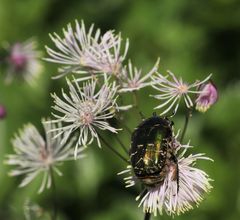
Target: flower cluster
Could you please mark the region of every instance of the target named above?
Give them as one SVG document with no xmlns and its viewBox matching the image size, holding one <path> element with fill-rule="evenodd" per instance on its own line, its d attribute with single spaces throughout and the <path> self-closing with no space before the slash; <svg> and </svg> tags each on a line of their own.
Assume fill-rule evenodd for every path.
<svg viewBox="0 0 240 220">
<path fill-rule="evenodd" d="M 128 40 L 127 39 L 123 48 L 121 34 L 115 34 L 114 31 L 109 31 L 102 35 L 99 29 L 94 33 L 94 24 L 87 30 L 83 21 L 81 22 L 81 26 L 76 20 L 75 27 L 75 31 L 69 23 L 67 30 L 63 29 L 64 39 L 55 33 L 50 36 L 56 47 L 56 50 L 46 47 L 49 58 L 44 58 L 47 61 L 63 65 L 58 69 L 59 75 L 54 78 L 58 78 L 64 76 L 70 73 L 75 73 L 76 81 L 84 81 L 101 76 L 105 74 L 112 77 L 118 84 L 119 88 L 119 92 L 123 92 L 137 90 L 152 84 L 150 77 L 156 72 L 159 62 L 159 60 L 149 73 L 142 77 L 141 69 L 140 71 L 135 67 L 133 67 L 131 61 L 128 62 L 128 65 L 124 65 L 129 46 Z"/>
<path fill-rule="evenodd" d="M 109 31 L 102 35 L 99 29 L 94 32 L 93 24 L 87 31 L 82 20 L 80 25 L 76 20 L 75 29 L 69 23 L 67 30 L 63 30 L 64 37 L 62 38 L 55 33 L 50 36 L 56 47 L 56 50 L 46 47 L 47 52 L 50 57 L 45 59 L 50 62 L 61 64 L 57 78 L 64 76 L 70 73 L 76 73 L 73 80 L 66 79 L 69 89 L 69 93 L 62 92 L 62 98 L 53 93 L 54 104 L 53 109 L 59 113 L 52 113 L 55 118 L 52 122 L 55 123 L 61 122 L 64 126 L 53 130 L 59 135 L 63 135 L 62 143 L 66 142 L 73 133 L 78 133 L 78 139 L 75 148 L 76 152 L 79 146 L 86 146 L 91 144 L 95 138 L 99 147 L 102 147 L 97 129 L 103 130 L 107 130 L 113 133 L 117 133 L 117 129 L 110 125 L 108 120 L 115 116 L 116 111 L 121 110 L 128 110 L 132 105 L 122 106 L 118 106 L 117 101 L 118 93 L 138 90 L 152 84 L 151 78 L 157 70 L 159 63 L 159 59 L 152 69 L 145 76 L 141 76 L 143 72 L 132 65 L 130 60 L 127 65 L 124 65 L 128 49 L 129 44 L 127 39 L 122 55 L 122 41 L 121 34 L 116 35 L 113 31 Z M 103 76 L 104 80 L 99 77 Z M 83 80 L 83 85 L 80 84 Z"/>
<path fill-rule="evenodd" d="M 54 35 L 50 35 L 51 38 L 58 50 L 57 51 L 46 47 L 48 53 L 50 57 L 45 59 L 51 62 L 58 63 L 64 65 L 59 70 L 59 77 L 63 76 L 69 73 L 73 73 L 86 74 L 86 76 L 82 78 L 78 78 L 78 80 L 85 80 L 91 78 L 92 75 L 96 73 L 109 73 L 113 74 L 118 75 L 122 64 L 122 62 L 125 58 L 128 50 L 128 40 L 125 45 L 125 50 L 123 55 L 121 55 L 121 46 L 122 42 L 121 35 L 115 35 L 113 31 L 108 31 L 101 37 L 99 28 L 94 35 L 94 26 L 93 24 L 87 32 L 86 28 L 82 20 L 81 25 L 76 21 L 75 31 L 69 23 L 67 30 L 63 30 L 64 35 L 63 39 L 55 33 Z"/>
<path fill-rule="evenodd" d="M 62 88 L 61 95 L 52 94 L 54 105 L 52 114 L 53 118 L 42 121 L 45 131 L 45 138 L 41 136 L 37 129 L 31 124 L 27 125 L 13 140 L 15 154 L 8 155 L 7 164 L 17 166 L 10 172 L 10 176 L 26 175 L 20 185 L 22 187 L 28 185 L 39 173 L 43 175 L 42 182 L 38 192 L 50 187 L 53 180 L 53 172 L 62 175 L 58 167 L 62 162 L 83 157 L 82 151 L 95 141 L 97 146 L 101 148 L 103 143 L 125 162 L 130 162 L 119 151 L 105 140 L 101 133 L 108 132 L 114 136 L 130 158 L 131 163 L 123 173 L 130 173 L 129 177 L 124 178 L 127 187 L 134 186 L 139 182 L 145 186 L 145 190 L 137 198 L 145 213 L 162 214 L 164 210 L 168 215 L 179 215 L 199 204 L 203 198 L 203 194 L 209 192 L 212 187 L 210 183 L 211 180 L 205 172 L 195 167 L 195 163 L 199 160 L 212 160 L 202 154 L 191 154 L 186 156 L 187 149 L 191 146 L 181 144 L 186 130 L 186 123 L 179 142 L 173 134 L 172 122 L 164 115 L 172 111 L 175 115 L 182 101 L 187 112 L 192 112 L 194 106 L 199 112 L 204 112 L 216 102 L 218 97 L 217 89 L 210 80 L 211 75 L 202 80 L 197 80 L 191 84 L 186 82 L 169 71 L 166 76 L 158 72 L 159 58 L 150 71 L 144 74 L 142 70 L 134 66 L 131 61 L 126 59 L 129 46 L 128 40 L 123 41 L 121 35 L 112 30 L 102 34 L 99 29 L 95 30 L 92 24 L 88 30 L 82 20 L 80 25 L 77 20 L 74 27 L 70 24 L 63 31 L 63 37 L 55 33 L 50 35 L 55 47 L 54 49 L 46 46 L 48 57 L 44 60 L 61 65 L 55 78 L 60 78 L 73 73 L 74 78 L 66 77 L 67 90 Z M 122 121 L 123 127 L 132 133 L 131 147 L 133 142 L 135 132 L 131 132 L 125 123 L 124 114 L 121 110 L 129 110 L 133 103 L 123 106 L 123 98 L 119 101 L 118 97 L 127 92 L 132 93 L 135 101 L 134 105 L 138 111 L 136 91 L 150 86 L 159 93 L 151 96 L 160 101 L 155 108 L 161 112 L 142 122 L 138 137 L 142 140 L 135 146 L 141 152 L 135 151 L 130 156 L 123 142 L 115 135 L 120 130 L 117 126 L 121 123 L 112 123 L 120 117 Z M 21 73 L 21 77 L 31 82 L 35 76 L 38 64 L 37 60 L 38 54 L 32 41 L 21 44 L 16 44 L 11 47 L 7 60 L 10 66 L 8 73 L 9 78 Z M 132 155 L 137 155 L 136 164 L 141 163 L 140 167 L 133 166 Z M 0 107 L 0 119 L 5 116 L 4 108 Z M 135 173 L 135 168 L 139 170 L 140 176 Z M 145 176 L 141 176 L 144 171 L 148 176 L 143 180 Z"/>
<path fill-rule="evenodd" d="M 142 71 L 132 65 L 132 62 L 129 60 L 127 65 L 124 65 L 129 45 L 128 40 L 127 39 L 122 55 L 122 41 L 121 34 L 114 34 L 114 31 L 109 31 L 102 35 L 99 29 L 94 32 L 94 24 L 87 30 L 83 21 L 81 21 L 81 26 L 76 20 L 75 25 L 75 31 L 69 23 L 67 30 L 63 29 L 64 39 L 55 33 L 50 36 L 56 47 L 55 50 L 48 47 L 45 48 L 50 57 L 45 59 L 45 60 L 63 65 L 59 70 L 59 74 L 56 78 L 64 76 L 70 73 L 75 73 L 76 81 L 85 81 L 90 79 L 97 78 L 105 74 L 112 77 L 115 82 L 118 86 L 118 92 L 130 92 L 141 89 L 147 86 L 151 86 L 161 93 L 152 96 L 162 102 L 155 109 L 165 109 L 161 112 L 162 116 L 172 110 L 175 114 L 180 104 L 180 100 L 183 99 L 187 108 L 192 108 L 195 104 L 190 95 L 191 94 L 200 95 L 204 93 L 205 100 L 209 93 L 206 96 L 206 90 L 199 89 L 199 87 L 203 88 L 203 86 L 210 79 L 211 75 L 210 75 L 201 81 L 197 80 L 191 84 L 184 82 L 181 78 L 177 78 L 172 72 L 168 71 L 168 75 L 164 76 L 157 72 L 159 63 L 159 59 L 154 66 L 146 75 L 142 76 Z M 196 105 L 196 109 L 198 110 L 202 109 L 201 105 L 203 98 L 198 98 Z M 208 106 L 213 105 L 216 99 L 213 98 L 210 102 Z M 206 109 L 209 107 L 203 107 Z"/>
</svg>

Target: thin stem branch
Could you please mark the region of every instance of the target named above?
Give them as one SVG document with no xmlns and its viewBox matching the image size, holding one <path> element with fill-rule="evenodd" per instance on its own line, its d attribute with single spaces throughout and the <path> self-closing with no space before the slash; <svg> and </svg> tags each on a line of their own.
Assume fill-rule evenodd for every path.
<svg viewBox="0 0 240 220">
<path fill-rule="evenodd" d="M 121 115 L 117 115 L 117 117 L 116 117 L 118 124 L 119 122 L 121 126 L 126 129 L 127 132 L 131 135 L 132 135 L 132 132 L 130 128 L 124 123 L 122 117 L 121 119 Z"/>
<path fill-rule="evenodd" d="M 138 108 L 138 97 L 136 91 L 133 91 L 132 95 L 133 93 L 133 104 L 134 102 L 133 106 L 137 108 Z"/>
<path fill-rule="evenodd" d="M 52 190 L 52 194 L 53 206 L 53 210 L 51 218 L 51 220 L 57 220 L 57 211 L 56 196 L 56 186 L 54 176 L 53 170 L 50 166 L 50 173 L 52 184 L 51 186 Z"/>
<path fill-rule="evenodd" d="M 132 95 L 133 93 L 133 102 L 134 102 L 133 106 L 138 112 L 142 120 L 143 119 L 145 118 L 141 111 L 140 112 L 139 105 L 139 101 L 138 96 L 136 91 L 133 91 Z"/>
<path fill-rule="evenodd" d="M 147 213 L 149 212 L 145 213 L 144 220 L 150 220 L 151 216 L 151 213 Z"/>
<path fill-rule="evenodd" d="M 118 142 L 126 154 L 128 155 L 129 153 L 126 147 L 121 140 L 116 134 L 115 137 Z"/>
<path fill-rule="evenodd" d="M 120 122 L 122 125 L 131 136 L 132 134 L 132 132 L 130 128 L 126 125 L 125 126 L 125 122 L 124 124 L 121 120 Z"/>
<path fill-rule="evenodd" d="M 186 131 L 188 126 L 189 120 L 192 115 L 192 110 L 193 109 L 189 108 L 186 114 L 185 119 L 183 130 L 180 138 L 180 142 L 181 144 L 183 140 L 186 133 Z"/>
<path fill-rule="evenodd" d="M 102 142 L 114 153 L 120 158 L 128 164 L 129 164 L 129 161 L 117 151 L 101 136 L 98 132 L 98 135 Z"/>
</svg>

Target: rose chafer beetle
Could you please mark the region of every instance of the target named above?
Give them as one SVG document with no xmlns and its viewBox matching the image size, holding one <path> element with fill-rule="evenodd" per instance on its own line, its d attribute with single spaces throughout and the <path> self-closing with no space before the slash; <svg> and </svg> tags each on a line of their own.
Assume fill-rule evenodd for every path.
<svg viewBox="0 0 240 220">
<path fill-rule="evenodd" d="M 162 183 L 170 167 L 174 167 L 175 173 L 174 178 L 177 182 L 177 186 L 179 189 L 179 175 L 178 164 L 177 159 L 175 153 L 175 140 L 173 136 L 173 122 L 166 117 L 160 117 L 153 113 L 153 116 L 147 119 L 140 123 L 133 133 L 131 139 L 130 158 L 133 169 L 135 174 L 137 178 L 141 180 L 143 184 L 149 187 L 154 187 Z"/>
</svg>

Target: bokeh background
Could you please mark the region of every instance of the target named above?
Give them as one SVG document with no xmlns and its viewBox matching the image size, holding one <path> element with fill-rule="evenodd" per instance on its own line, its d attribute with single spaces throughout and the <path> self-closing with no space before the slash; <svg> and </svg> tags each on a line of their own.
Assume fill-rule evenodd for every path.
<svg viewBox="0 0 240 220">
<path fill-rule="evenodd" d="M 174 219 L 183 219 L 208 220 L 212 219 L 225 220 L 236 220 L 240 218 L 240 80 L 240 0 L 218 0 L 204 1 L 184 0 L 180 1 L 158 0 L 67 0 L 0 0 L 0 43 L 23 41 L 31 37 L 38 39 L 39 47 L 45 57 L 44 45 L 54 46 L 47 35 L 53 32 L 61 33 L 62 28 L 75 19 L 83 19 L 88 27 L 92 22 L 103 31 L 110 29 L 115 29 L 122 32 L 123 38 L 129 37 L 130 43 L 130 48 L 128 56 L 136 65 L 146 71 L 155 63 L 157 57 L 161 57 L 160 71 L 164 73 L 168 69 L 189 82 L 206 77 L 209 73 L 213 73 L 212 78 L 219 90 L 219 99 L 217 104 L 204 114 L 194 112 L 185 140 L 191 139 L 191 144 L 195 146 L 194 152 L 204 152 L 216 162 L 205 162 L 198 164 L 202 169 L 206 170 L 214 181 L 212 191 L 196 209 Z M 82 160 L 65 163 L 62 167 L 64 177 L 56 177 L 57 192 L 57 202 L 59 210 L 59 219 L 68 220 L 132 220 L 143 219 L 142 209 L 138 208 L 135 199 L 139 192 L 137 188 L 125 189 L 122 177 L 115 175 L 125 168 L 125 164 L 113 155 L 106 149 L 99 149 L 94 145 L 89 148 L 87 157 Z M 65 79 L 57 80 L 51 80 L 51 76 L 55 75 L 57 66 L 43 61 L 44 69 L 35 88 L 19 81 L 15 81 L 9 85 L 4 84 L 3 73 L 0 77 L 0 104 L 6 105 L 7 117 L 0 121 L 0 220 L 19 220 L 24 219 L 24 205 L 27 199 L 40 206 L 39 216 L 32 219 L 48 219 L 46 212 L 51 211 L 52 205 L 52 195 L 50 189 L 39 195 L 37 191 L 40 183 L 40 178 L 25 188 L 17 188 L 21 178 L 13 178 L 6 176 L 9 169 L 3 162 L 6 154 L 13 152 L 10 140 L 23 124 L 31 122 L 41 130 L 40 118 L 50 116 L 52 100 L 49 94 L 54 91 L 58 93 L 62 87 L 66 87 Z M 145 115 L 150 116 L 158 102 L 148 95 L 155 93 L 150 88 L 139 93 L 141 110 Z M 139 115 L 135 112 L 128 112 L 128 125 L 133 129 L 139 122 Z M 184 112 L 180 109 L 179 114 L 174 119 L 177 129 L 181 128 L 184 120 Z M 123 131 L 120 135 L 125 144 L 129 146 L 130 138 Z M 161 220 L 172 219 L 165 215 L 152 218 Z"/>
</svg>

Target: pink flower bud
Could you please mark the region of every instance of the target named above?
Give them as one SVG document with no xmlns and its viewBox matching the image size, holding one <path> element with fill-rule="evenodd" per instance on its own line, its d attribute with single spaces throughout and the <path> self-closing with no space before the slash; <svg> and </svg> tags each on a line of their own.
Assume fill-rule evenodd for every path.
<svg viewBox="0 0 240 220">
<path fill-rule="evenodd" d="M 22 79 L 32 85 L 36 83 L 36 79 L 38 75 L 41 71 L 41 64 L 39 59 L 41 55 L 39 51 L 36 48 L 37 44 L 34 40 L 30 39 L 29 40 L 19 43 L 21 42 L 14 43 L 8 47 L 6 49 L 6 53 L 7 53 L 4 60 L 5 61 L 6 83 L 9 83 L 16 78 L 18 79 Z"/>
<path fill-rule="evenodd" d="M 204 84 L 199 88 L 200 93 L 197 98 L 196 101 L 196 110 L 200 111 L 201 112 L 206 112 L 210 106 L 211 106 L 217 101 L 218 97 L 218 92 L 216 87 L 211 81 L 206 84 Z"/>
<path fill-rule="evenodd" d="M 23 46 L 19 43 L 17 43 L 12 46 L 10 55 L 9 59 L 9 63 L 13 66 L 13 68 L 16 72 L 20 72 L 24 70 L 26 67 L 28 60 L 29 60 L 28 55 L 24 50 Z"/>
<path fill-rule="evenodd" d="M 6 117 L 6 110 L 4 106 L 2 105 L 0 105 L 0 119 L 2 119 Z"/>
</svg>

